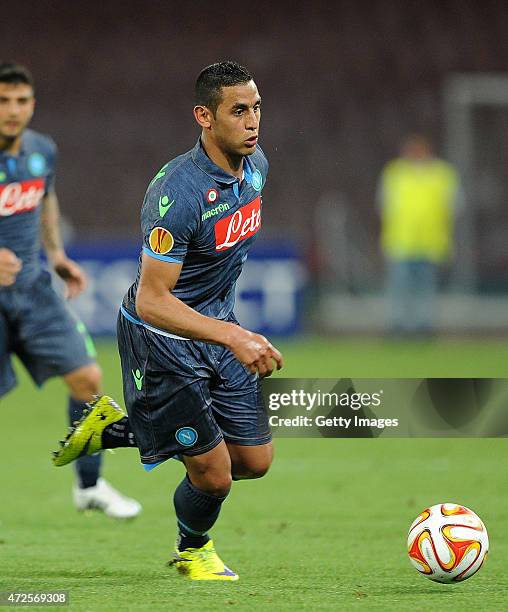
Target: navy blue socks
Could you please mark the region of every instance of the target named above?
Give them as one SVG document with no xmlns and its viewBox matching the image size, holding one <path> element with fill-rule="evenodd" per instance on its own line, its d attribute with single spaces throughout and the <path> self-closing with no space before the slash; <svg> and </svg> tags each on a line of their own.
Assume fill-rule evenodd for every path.
<svg viewBox="0 0 508 612">
<path fill-rule="evenodd" d="M 101 437 L 102 447 L 105 449 L 109 449 L 123 447 L 136 447 L 137 445 L 134 435 L 131 430 L 129 420 L 126 416 L 119 421 L 107 426 L 104 430 Z"/>
<path fill-rule="evenodd" d="M 178 525 L 178 549 L 183 550 L 187 548 L 200 548 L 210 540 L 207 533 L 214 524 L 219 516 L 221 505 L 227 496 L 219 497 L 210 494 L 195 487 L 186 476 L 175 490 L 174 497 L 174 503 Z"/>
</svg>

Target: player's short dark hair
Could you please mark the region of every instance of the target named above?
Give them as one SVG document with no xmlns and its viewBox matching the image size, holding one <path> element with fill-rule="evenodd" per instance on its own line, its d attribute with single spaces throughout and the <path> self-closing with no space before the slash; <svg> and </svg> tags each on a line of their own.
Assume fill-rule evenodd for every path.
<svg viewBox="0 0 508 612">
<path fill-rule="evenodd" d="M 238 85 L 245 84 L 252 80 L 253 78 L 246 68 L 233 61 L 222 61 L 208 66 L 201 71 L 197 78 L 195 88 L 195 104 L 201 106 L 206 106 L 215 114 L 222 98 L 222 88 Z"/>
<path fill-rule="evenodd" d="M 23 66 L 10 62 L 0 62 L 0 83 L 17 84 L 23 84 L 30 85 L 33 89 L 34 85 L 33 78 L 29 70 Z"/>
</svg>

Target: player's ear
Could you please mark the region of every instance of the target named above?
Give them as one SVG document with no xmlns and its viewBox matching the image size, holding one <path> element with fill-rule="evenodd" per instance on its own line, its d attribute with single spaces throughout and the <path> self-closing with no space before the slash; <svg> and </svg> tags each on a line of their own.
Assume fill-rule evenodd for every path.
<svg viewBox="0 0 508 612">
<path fill-rule="evenodd" d="M 34 98 L 32 98 L 30 116 L 28 121 L 31 121 L 33 117 L 35 111 L 36 105 L 36 99 Z"/>
<path fill-rule="evenodd" d="M 197 122 L 202 128 L 210 128 L 212 123 L 213 115 L 211 111 L 206 106 L 198 105 L 194 107 L 194 115 Z"/>
</svg>

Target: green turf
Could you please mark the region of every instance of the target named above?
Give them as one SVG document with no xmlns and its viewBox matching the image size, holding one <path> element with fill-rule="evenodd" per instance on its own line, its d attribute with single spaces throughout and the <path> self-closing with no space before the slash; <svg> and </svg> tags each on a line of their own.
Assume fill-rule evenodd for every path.
<svg viewBox="0 0 508 612">
<path fill-rule="evenodd" d="M 0 403 L 2 414 L 2 464 L 0 486 L 0 591 L 16 589 L 39 591 L 70 590 L 73 610 L 324 610 L 498 610 L 506 608 L 508 542 L 505 536 L 505 512 L 508 502 L 503 466 L 506 461 L 506 440 L 287 440 L 276 440 L 276 460 L 269 476 L 256 482 L 236 483 L 213 533 L 221 555 L 242 576 L 239 584 L 190 584 L 165 566 L 174 536 L 171 494 L 183 474 L 178 462 L 169 462 L 148 475 L 139 466 L 136 451 L 123 450 L 106 457 L 106 477 L 121 489 L 142 501 L 145 512 L 133 523 L 114 522 L 99 514 L 77 515 L 70 504 L 71 468 L 52 468 L 48 453 L 63 430 L 65 393 L 60 381 L 51 381 L 42 392 L 36 391 L 23 374 L 18 388 Z M 295 377 L 329 377 L 508 376 L 508 343 L 500 342 L 456 341 L 415 345 L 351 339 L 343 342 L 310 339 L 300 342 L 277 343 L 286 356 L 285 375 Z M 475 509 L 486 522 L 491 540 L 491 556 L 481 572 L 465 583 L 452 586 L 435 584 L 418 575 L 406 559 L 405 540 L 408 526 L 423 507 L 443 501 L 458 501 Z M 111 395 L 121 396 L 118 363 L 113 345 L 99 344 L 99 357 L 105 371 L 105 387 Z"/>
</svg>

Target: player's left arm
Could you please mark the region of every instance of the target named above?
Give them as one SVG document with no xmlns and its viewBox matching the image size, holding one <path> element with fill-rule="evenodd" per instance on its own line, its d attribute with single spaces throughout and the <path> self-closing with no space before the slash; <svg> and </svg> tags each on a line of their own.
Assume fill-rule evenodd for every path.
<svg viewBox="0 0 508 612">
<path fill-rule="evenodd" d="M 41 238 L 49 262 L 55 271 L 66 284 L 67 294 L 68 299 L 78 296 L 86 287 L 87 283 L 86 275 L 79 265 L 67 257 L 63 245 L 60 229 L 60 214 L 58 200 L 55 191 L 49 191 L 43 198 L 41 216 Z"/>
</svg>

